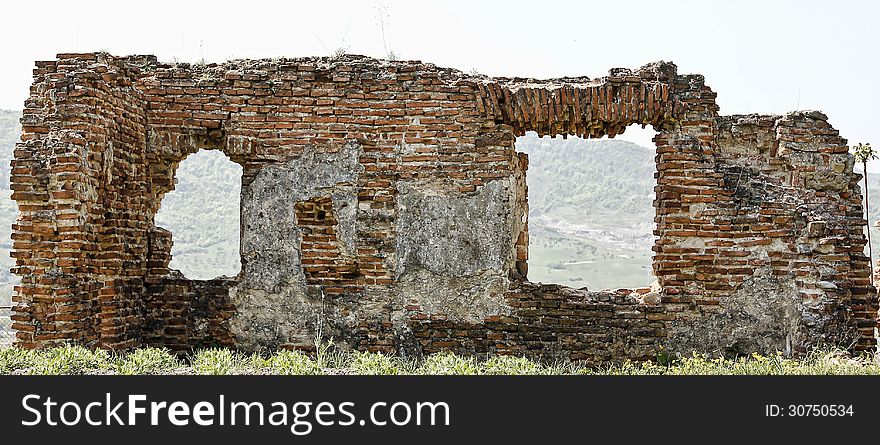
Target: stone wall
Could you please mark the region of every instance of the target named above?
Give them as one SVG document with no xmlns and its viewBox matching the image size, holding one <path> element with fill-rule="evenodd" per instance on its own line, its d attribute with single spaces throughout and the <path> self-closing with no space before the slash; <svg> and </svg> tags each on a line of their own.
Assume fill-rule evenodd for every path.
<svg viewBox="0 0 880 445">
<path fill-rule="evenodd" d="M 218 65 L 161 64 L 152 56 L 115 57 L 102 54 L 60 54 L 57 61 L 38 63 L 12 170 L 12 186 L 20 213 L 13 232 L 16 273 L 23 277 L 14 299 L 17 344 L 32 348 L 71 340 L 112 349 L 161 344 L 179 350 L 216 344 L 251 350 L 312 347 L 317 334 L 348 347 L 416 356 L 441 350 L 599 361 L 654 358 L 662 346 L 674 352 L 742 353 L 779 350 L 798 354 L 824 342 L 861 350 L 875 347 L 877 304 L 865 242 L 860 189 L 845 142 L 819 112 L 801 112 L 780 116 L 719 116 L 714 94 L 699 75 L 679 75 L 673 63 L 654 63 L 634 71 L 614 68 L 606 77 L 541 80 L 474 76 L 420 62 L 391 62 L 358 57 L 231 61 Z M 596 137 L 620 134 L 631 124 L 652 125 L 657 131 L 656 243 L 653 267 L 658 288 L 595 292 L 528 283 L 527 157 L 514 151 L 514 139 L 528 131 Z M 236 277 L 205 281 L 188 280 L 169 268 L 172 235 L 152 221 L 182 159 L 201 149 L 220 150 L 243 167 L 241 206 L 241 273 Z"/>
</svg>

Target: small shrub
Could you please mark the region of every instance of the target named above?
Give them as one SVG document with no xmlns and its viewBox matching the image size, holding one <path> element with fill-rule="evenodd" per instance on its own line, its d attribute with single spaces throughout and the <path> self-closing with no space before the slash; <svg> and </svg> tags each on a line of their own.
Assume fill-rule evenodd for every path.
<svg viewBox="0 0 880 445">
<path fill-rule="evenodd" d="M 37 351 L 36 363 L 26 372 L 30 374 L 49 375 L 66 375 L 97 374 L 104 373 L 112 369 L 112 361 L 109 353 L 104 350 L 91 350 L 81 346 L 69 344 Z"/>
<path fill-rule="evenodd" d="M 614 364 L 608 365 L 594 369 L 586 368 L 581 369 L 580 373 L 590 375 L 659 375 L 664 374 L 666 370 L 666 366 L 651 362 L 636 362 L 626 361 L 619 364 Z"/>
<path fill-rule="evenodd" d="M 510 356 L 494 356 L 482 363 L 481 370 L 483 374 L 496 375 L 530 375 L 541 374 L 542 370 L 540 366 L 527 358 Z"/>
<path fill-rule="evenodd" d="M 270 374 L 287 375 L 311 375 L 322 374 L 322 370 L 317 363 L 301 352 L 297 351 L 282 350 L 269 358 L 266 362 L 266 367 Z"/>
<path fill-rule="evenodd" d="M 880 363 L 876 354 L 867 354 L 856 357 L 852 357 L 844 352 L 837 350 L 829 351 L 815 351 L 807 355 L 803 360 L 805 368 L 801 374 L 808 375 L 880 375 Z"/>
<path fill-rule="evenodd" d="M 217 348 L 199 350 L 192 359 L 192 366 L 194 373 L 202 375 L 224 375 L 233 374 L 242 364 L 242 358 L 229 349 Z"/>
<path fill-rule="evenodd" d="M 0 374 L 10 374 L 19 372 L 35 366 L 38 359 L 37 351 L 30 349 L 24 349 L 16 347 L 0 348 Z"/>
<path fill-rule="evenodd" d="M 335 59 L 340 59 L 347 55 L 348 51 L 348 50 L 347 46 L 340 46 L 333 51 L 332 58 Z"/>
<path fill-rule="evenodd" d="M 258 353 L 255 352 L 247 356 L 238 355 L 237 357 L 235 373 L 248 374 L 260 373 L 269 368 L 269 360 L 265 358 Z"/>
<path fill-rule="evenodd" d="M 474 375 L 479 373 L 479 367 L 473 358 L 463 358 L 451 353 L 439 353 L 428 356 L 418 369 L 418 374 L 439 375 Z"/>
<path fill-rule="evenodd" d="M 592 369 L 580 362 L 573 362 L 557 361 L 542 367 L 541 374 L 548 375 L 582 375 L 591 373 Z"/>
<path fill-rule="evenodd" d="M 322 340 L 319 335 L 314 341 L 316 349 L 315 352 L 315 361 L 318 367 L 322 369 L 331 369 L 344 368 L 349 361 L 349 352 L 341 349 L 337 347 L 332 338 L 326 341 Z"/>
<path fill-rule="evenodd" d="M 138 349 L 123 355 L 117 361 L 115 367 L 116 373 L 124 375 L 147 375 L 166 374 L 175 369 L 179 368 L 181 365 L 177 358 L 164 348 L 149 348 Z"/>
<path fill-rule="evenodd" d="M 349 367 L 353 373 L 361 375 L 396 375 L 401 373 L 400 365 L 399 361 L 380 353 L 368 352 L 354 352 L 349 363 Z"/>
</svg>

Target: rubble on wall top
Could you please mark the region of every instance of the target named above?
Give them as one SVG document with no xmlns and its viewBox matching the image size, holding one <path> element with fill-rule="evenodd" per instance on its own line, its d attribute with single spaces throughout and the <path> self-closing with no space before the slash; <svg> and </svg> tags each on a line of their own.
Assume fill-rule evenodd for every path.
<svg viewBox="0 0 880 445">
<path fill-rule="evenodd" d="M 677 76 L 677 67 L 673 62 L 659 61 L 646 64 L 635 70 L 628 68 L 611 68 L 606 76 L 595 78 L 580 76 L 539 79 L 524 77 L 494 77 L 472 73 L 467 73 L 457 69 L 440 67 L 417 60 L 396 60 L 378 59 L 367 56 L 346 54 L 338 57 L 318 56 L 287 58 L 234 59 L 219 63 L 162 62 L 154 55 L 140 55 L 114 56 L 105 52 L 89 53 L 57 53 L 58 60 L 76 60 L 111 65 L 118 62 L 140 72 L 149 73 L 160 71 L 200 72 L 221 77 L 224 73 L 232 71 L 266 76 L 273 72 L 294 70 L 299 71 L 327 70 L 356 72 L 382 72 L 397 73 L 418 72 L 421 77 L 430 76 L 452 82 L 497 83 L 512 88 L 556 88 L 564 85 L 573 86 L 587 86 L 610 82 L 669 81 Z M 48 64 L 55 62 L 41 62 Z"/>
</svg>

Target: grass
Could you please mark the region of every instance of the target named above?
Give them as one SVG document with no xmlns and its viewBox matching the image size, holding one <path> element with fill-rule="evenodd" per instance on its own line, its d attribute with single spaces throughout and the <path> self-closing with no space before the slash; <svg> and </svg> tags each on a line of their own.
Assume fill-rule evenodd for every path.
<svg viewBox="0 0 880 445">
<path fill-rule="evenodd" d="M 128 375 L 150 375 L 161 374 L 173 371 L 182 367 L 182 363 L 166 349 L 154 348 L 145 348 L 135 350 L 130 353 L 122 355 L 116 360 L 114 368 L 117 374 Z"/>
<path fill-rule="evenodd" d="M 265 368 L 268 374 L 289 375 L 314 375 L 323 374 L 322 369 L 316 361 L 311 359 L 301 352 L 284 350 L 276 353 L 266 360 L 266 364 Z"/>
<path fill-rule="evenodd" d="M 102 350 L 92 350 L 79 346 L 67 345 L 54 348 L 35 350 L 0 348 L 0 374 L 39 375 L 119 374 L 124 375 L 188 374 L 205 375 L 257 374 L 262 375 L 312 375 L 335 374 L 378 375 L 752 375 L 880 375 L 880 365 L 875 355 L 852 357 L 840 350 L 817 351 L 799 359 L 786 358 L 780 354 L 764 356 L 758 354 L 734 359 L 714 358 L 698 355 L 673 360 L 669 363 L 647 362 L 635 363 L 629 362 L 592 368 L 576 363 L 546 364 L 519 357 L 497 356 L 481 359 L 445 353 L 431 355 L 420 361 L 405 360 L 373 352 L 341 351 L 324 351 L 324 355 L 315 359 L 296 351 L 280 351 L 270 355 L 246 354 L 227 349 L 203 349 L 181 359 L 165 349 L 153 348 L 138 349 L 125 353 L 113 353 Z"/>
<path fill-rule="evenodd" d="M 235 373 L 247 369 L 248 361 L 246 357 L 228 349 L 213 348 L 198 351 L 192 358 L 192 365 L 193 373 L 203 375 L 226 375 Z"/>
<path fill-rule="evenodd" d="M 370 352 L 355 352 L 351 354 L 348 367 L 354 374 L 363 375 L 392 375 L 405 374 L 407 369 L 407 363 L 395 357 L 391 357 L 380 353 Z"/>
</svg>

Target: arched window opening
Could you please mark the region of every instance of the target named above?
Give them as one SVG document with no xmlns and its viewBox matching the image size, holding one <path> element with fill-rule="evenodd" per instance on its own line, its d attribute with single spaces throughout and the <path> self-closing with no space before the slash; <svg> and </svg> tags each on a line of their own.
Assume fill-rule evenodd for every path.
<svg viewBox="0 0 880 445">
<path fill-rule="evenodd" d="M 517 151 L 527 153 L 529 160 L 526 176 L 529 208 L 528 225 L 529 236 L 528 279 L 533 282 L 552 283 L 578 288 L 586 287 L 591 290 L 644 287 L 654 282 L 652 263 L 655 225 L 654 194 L 656 165 L 653 138 L 657 133 L 649 126 L 630 125 L 624 133 L 613 138 L 587 139 L 573 136 L 539 137 L 534 131 L 517 138 L 515 144 Z"/>
<path fill-rule="evenodd" d="M 178 270 L 191 279 L 210 279 L 222 276 L 235 276 L 241 271 L 240 244 L 240 202 L 242 167 L 228 159 L 223 153 L 215 150 L 202 150 L 183 159 L 176 172 L 176 185 L 174 190 L 165 195 L 155 218 L 156 225 L 172 231 L 172 257 L 169 267 Z"/>
</svg>

